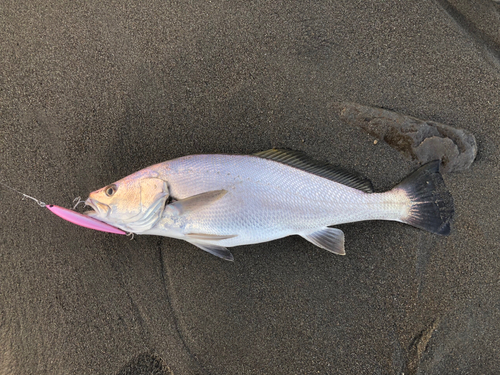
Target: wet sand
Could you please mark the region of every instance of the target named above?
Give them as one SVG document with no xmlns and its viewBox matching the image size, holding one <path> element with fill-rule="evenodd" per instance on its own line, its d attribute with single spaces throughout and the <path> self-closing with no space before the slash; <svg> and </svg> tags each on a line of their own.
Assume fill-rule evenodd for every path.
<svg viewBox="0 0 500 375">
<path fill-rule="evenodd" d="M 313 157 L 356 171 L 372 180 L 376 191 L 390 188 L 419 165 L 359 128 L 343 122 L 330 103 L 354 102 L 456 127 L 474 134 L 479 152 L 471 168 L 443 176 L 455 200 L 456 214 L 450 237 L 440 237 L 402 224 L 387 222 L 366 222 L 339 226 L 346 234 L 346 257 L 334 256 L 296 236 L 258 245 L 233 248 L 235 263 L 223 261 L 184 242 L 162 237 L 137 236 L 134 240 L 77 227 L 5 189 L 0 189 L 0 373 L 7 374 L 150 374 L 349 374 L 436 374 L 495 373 L 500 366 L 499 214 L 500 152 L 500 48 L 498 36 L 500 5 L 492 1 L 441 1 L 413 3 L 390 1 L 374 4 L 365 1 L 297 2 L 100 2 L 72 3 L 27 1 L 0 5 L 0 180 L 45 202 L 70 207 L 72 200 L 151 164 L 194 153 L 252 153 L 278 146 L 303 151 Z"/>
</svg>

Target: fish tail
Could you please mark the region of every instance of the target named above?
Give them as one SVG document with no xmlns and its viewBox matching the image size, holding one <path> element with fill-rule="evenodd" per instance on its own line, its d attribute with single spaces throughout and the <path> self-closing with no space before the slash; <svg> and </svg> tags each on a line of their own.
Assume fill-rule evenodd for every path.
<svg viewBox="0 0 500 375">
<path fill-rule="evenodd" d="M 440 161 L 436 160 L 425 164 L 395 187 L 394 189 L 403 190 L 410 201 L 411 205 L 405 216 L 401 218 L 401 221 L 413 226 L 436 234 L 447 235 L 450 233 L 450 225 L 454 212 L 454 207 L 453 198 L 446 187 L 443 179 L 439 171 Z"/>
</svg>

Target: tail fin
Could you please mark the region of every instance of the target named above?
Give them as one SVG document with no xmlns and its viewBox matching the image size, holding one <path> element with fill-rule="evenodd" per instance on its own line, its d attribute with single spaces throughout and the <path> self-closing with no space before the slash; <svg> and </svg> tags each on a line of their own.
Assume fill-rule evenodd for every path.
<svg viewBox="0 0 500 375">
<path fill-rule="evenodd" d="M 396 188 L 404 190 L 412 203 L 409 216 L 401 220 L 412 226 L 432 232 L 437 234 L 446 235 L 450 234 L 450 224 L 454 211 L 453 199 L 446 187 L 439 171 L 440 160 L 428 162 L 400 183 Z"/>
</svg>

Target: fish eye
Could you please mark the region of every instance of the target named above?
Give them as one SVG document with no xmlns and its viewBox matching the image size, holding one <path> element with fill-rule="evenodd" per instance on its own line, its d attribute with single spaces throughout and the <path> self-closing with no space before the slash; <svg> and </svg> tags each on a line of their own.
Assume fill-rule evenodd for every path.
<svg viewBox="0 0 500 375">
<path fill-rule="evenodd" d="M 114 194 L 117 190 L 117 186 L 114 184 L 110 185 L 105 188 L 105 194 L 109 197 L 113 196 Z"/>
</svg>

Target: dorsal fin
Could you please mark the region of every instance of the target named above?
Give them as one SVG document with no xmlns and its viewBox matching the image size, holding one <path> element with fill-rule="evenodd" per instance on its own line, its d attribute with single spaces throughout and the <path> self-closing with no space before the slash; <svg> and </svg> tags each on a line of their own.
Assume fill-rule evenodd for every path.
<svg viewBox="0 0 500 375">
<path fill-rule="evenodd" d="M 359 190 L 368 193 L 373 193 L 373 188 L 371 182 L 344 170 L 326 163 L 314 160 L 302 152 L 282 149 L 270 149 L 270 150 L 259 152 L 252 155 L 259 157 L 272 160 L 328 179 Z"/>
</svg>

